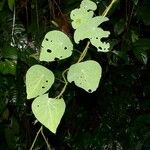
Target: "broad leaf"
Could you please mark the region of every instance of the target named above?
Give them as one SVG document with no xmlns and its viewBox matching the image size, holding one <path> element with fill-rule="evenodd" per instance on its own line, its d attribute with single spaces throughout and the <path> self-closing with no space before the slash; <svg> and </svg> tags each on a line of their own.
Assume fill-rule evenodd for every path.
<svg viewBox="0 0 150 150">
<path fill-rule="evenodd" d="M 102 71 L 101 67 L 96 61 L 90 60 L 88 61 L 87 61 L 75 64 L 70 67 L 68 73 L 67 78 L 70 83 L 71 83 L 73 80 L 76 85 L 77 86 L 84 89 L 85 90 L 90 93 L 96 90 L 99 84 L 100 79 L 101 77 Z"/>
<path fill-rule="evenodd" d="M 32 110 L 35 116 L 40 123 L 41 123 L 51 131 L 51 132 L 56 133 L 57 128 L 63 115 L 65 111 L 65 107 L 66 107 L 64 100 L 62 98 L 60 99 L 48 98 L 48 94 L 44 94 L 44 95 L 38 97 L 33 101 L 32 106 Z"/>
<path fill-rule="evenodd" d="M 30 68 L 29 69 L 26 74 L 26 87 L 27 95 L 27 99 L 30 99 L 38 96 L 43 94 L 50 89 L 50 88 L 54 82 L 54 76 L 53 72 L 44 67 L 40 65 L 35 65 Z"/>
<path fill-rule="evenodd" d="M 60 31 L 59 31 L 53 30 L 55 31 L 51 31 L 46 34 L 44 39 L 42 43 L 42 46 L 40 56 L 40 61 L 45 61 L 49 62 L 59 60 L 64 59 L 71 56 L 72 54 L 73 49 L 73 45 L 71 41 L 67 35 Z"/>
<path fill-rule="evenodd" d="M 93 1 L 89 0 L 83 0 L 80 5 L 80 8 L 84 9 L 88 11 L 89 10 L 93 10 L 93 11 L 97 9 L 97 6 Z"/>
</svg>

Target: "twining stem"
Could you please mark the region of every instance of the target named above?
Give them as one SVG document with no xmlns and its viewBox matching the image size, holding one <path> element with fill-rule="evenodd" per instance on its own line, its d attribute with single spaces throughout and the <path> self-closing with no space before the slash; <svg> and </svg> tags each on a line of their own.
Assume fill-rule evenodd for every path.
<svg viewBox="0 0 150 150">
<path fill-rule="evenodd" d="M 86 55 L 87 52 L 90 44 L 90 41 L 88 41 L 85 48 L 81 54 L 77 62 L 78 63 L 82 61 Z"/>
<path fill-rule="evenodd" d="M 65 85 L 64 86 L 60 93 L 56 98 L 60 98 L 62 96 L 66 89 L 68 84 L 68 82 L 65 77 L 65 73 L 70 69 L 68 67 L 67 69 L 63 71 L 62 76 L 64 80 Z"/>
<path fill-rule="evenodd" d="M 32 144 L 30 148 L 30 150 L 32 150 L 34 146 L 38 136 L 39 136 L 40 133 L 43 127 L 41 126 L 37 133 L 36 134 L 36 135 Z"/>
</svg>

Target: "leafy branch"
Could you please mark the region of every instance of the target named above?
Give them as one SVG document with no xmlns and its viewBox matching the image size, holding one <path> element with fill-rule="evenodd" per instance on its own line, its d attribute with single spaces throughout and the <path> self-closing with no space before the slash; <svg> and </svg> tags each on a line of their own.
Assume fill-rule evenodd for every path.
<svg viewBox="0 0 150 150">
<path fill-rule="evenodd" d="M 65 77 L 65 73 L 70 69 L 68 67 L 62 74 L 62 76 L 64 80 L 65 84 L 59 95 L 56 97 L 59 98 L 62 96 L 66 89 L 68 85 L 68 82 Z M 88 51 L 89 45 L 90 45 L 90 41 L 88 41 L 83 51 L 80 55 L 79 59 L 78 59 L 77 63 L 81 62 L 85 57 Z M 117 2 L 117 0 L 112 0 L 112 2 L 110 4 L 105 10 L 102 15 L 103 16 L 105 17 L 109 12 L 115 2 Z"/>
</svg>

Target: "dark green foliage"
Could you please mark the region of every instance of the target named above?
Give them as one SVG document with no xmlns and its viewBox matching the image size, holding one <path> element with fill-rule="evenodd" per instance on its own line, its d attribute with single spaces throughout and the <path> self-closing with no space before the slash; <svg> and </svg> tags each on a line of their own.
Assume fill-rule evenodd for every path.
<svg viewBox="0 0 150 150">
<path fill-rule="evenodd" d="M 58 129 L 56 137 L 46 129 L 43 130 L 52 148 L 59 150 L 67 149 L 74 150 L 150 150 L 150 70 L 150 16 L 150 0 L 119 0 L 111 10 L 108 16 L 111 20 L 103 25 L 104 29 L 111 31 L 111 35 L 109 39 L 111 46 L 111 51 L 106 54 L 99 54 L 95 53 L 94 47 L 90 46 L 86 59 L 93 59 L 102 64 L 103 73 L 101 82 L 97 91 L 92 94 L 89 94 L 80 89 L 76 88 L 73 84 L 69 85 L 64 95 L 67 107 L 61 123 Z M 67 0 L 61 1 L 57 0 L 41 1 L 35 0 L 33 1 L 16 1 L 15 26 L 13 30 L 13 12 L 9 8 L 6 1 L 0 2 L 0 135 L 0 149 L 11 150 L 19 149 L 22 150 L 29 149 L 40 126 L 39 122 L 34 125 L 35 118 L 33 116 L 31 110 L 31 102 L 26 100 L 25 83 L 25 74 L 29 67 L 35 64 L 39 63 L 38 58 L 41 42 L 46 32 L 55 29 L 63 31 L 72 38 L 73 34 L 73 30 L 70 25 L 70 20 L 69 15 L 71 10 L 79 6 L 81 0 Z M 53 97 L 57 96 L 64 84 L 60 82 L 61 76 L 61 72 L 77 61 L 78 57 L 86 44 L 86 40 L 78 45 L 75 45 L 73 57 L 68 58 L 68 59 L 47 64 L 42 62 L 43 65 L 51 69 L 56 75 L 57 81 L 48 93 Z M 98 7 L 96 14 L 101 14 L 111 1 L 98 0 Z M 46 149 L 46 144 L 40 135 L 35 146 L 36 149 Z M 58 24 L 58 28 L 50 22 L 53 20 Z"/>
</svg>

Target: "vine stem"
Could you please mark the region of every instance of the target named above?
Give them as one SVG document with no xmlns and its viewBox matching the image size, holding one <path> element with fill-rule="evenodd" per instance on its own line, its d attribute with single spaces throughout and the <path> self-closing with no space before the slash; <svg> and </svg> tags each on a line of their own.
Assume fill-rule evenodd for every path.
<svg viewBox="0 0 150 150">
<path fill-rule="evenodd" d="M 112 7 L 115 2 L 117 2 L 117 0 L 112 0 L 112 2 L 110 4 L 105 10 L 102 15 L 103 16 L 105 17 L 108 13 Z"/>
<path fill-rule="evenodd" d="M 43 128 L 42 127 L 41 133 L 47 145 L 48 150 L 51 150 L 51 148 L 48 142 L 48 141 L 45 136 L 43 132 Z"/>
<path fill-rule="evenodd" d="M 30 148 L 30 150 L 32 150 L 39 135 L 43 127 L 41 126 L 39 130 L 37 132 L 33 142 Z"/>
<path fill-rule="evenodd" d="M 88 41 L 84 50 L 81 54 L 77 62 L 78 63 L 82 61 L 86 55 L 87 52 L 90 44 L 90 41 Z"/>
</svg>

